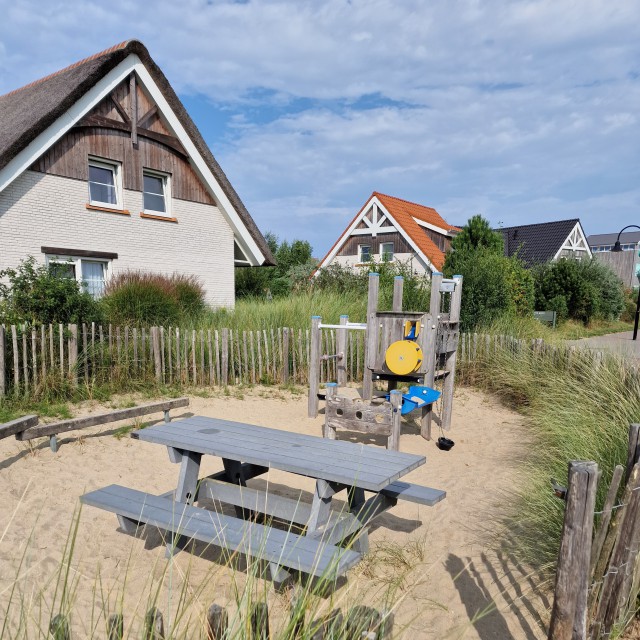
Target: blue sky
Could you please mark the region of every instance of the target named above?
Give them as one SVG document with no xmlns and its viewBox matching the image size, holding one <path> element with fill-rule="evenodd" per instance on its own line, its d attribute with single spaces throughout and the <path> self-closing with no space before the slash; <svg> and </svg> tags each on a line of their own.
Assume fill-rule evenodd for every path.
<svg viewBox="0 0 640 640">
<path fill-rule="evenodd" d="M 402 0 L 160 1 L 0 0 L 0 94 L 133 36 L 143 41 L 171 82 L 261 229 L 288 239 L 309 239 L 318 257 L 324 253 L 374 189 L 434 207 L 454 225 L 479 212 L 497 226 L 580 217 L 587 233 L 615 232 L 627 224 L 640 224 L 640 4 L 632 0 Z"/>
</svg>

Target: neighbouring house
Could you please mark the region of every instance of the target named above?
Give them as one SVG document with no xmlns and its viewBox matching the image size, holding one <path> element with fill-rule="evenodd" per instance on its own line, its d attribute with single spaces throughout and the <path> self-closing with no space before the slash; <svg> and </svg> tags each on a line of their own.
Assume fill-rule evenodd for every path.
<svg viewBox="0 0 640 640">
<path fill-rule="evenodd" d="M 502 234 L 504 241 L 504 247 L 505 255 L 509 257 L 517 255 L 528 268 L 551 261 L 562 259 L 572 259 L 579 260 L 592 257 L 588 242 L 579 219 L 555 221 L 494 229 Z"/>
<path fill-rule="evenodd" d="M 409 263 L 414 273 L 427 274 L 441 271 L 444 264 L 445 254 L 451 246 L 451 240 L 460 229 L 447 223 L 435 209 L 377 192 L 374 192 L 350 223 L 318 266 L 318 271 L 334 263 L 356 268 L 364 266 L 373 261 L 399 261 Z"/>
<path fill-rule="evenodd" d="M 141 42 L 131 39 L 0 97 L 0 269 L 14 266 L 31 254 L 43 263 L 55 264 L 86 285 L 93 296 L 100 296 L 110 275 L 129 269 L 168 273 L 178 272 L 198 276 L 205 288 L 207 301 L 213 305 L 234 306 L 234 267 L 269 265 L 275 263 L 266 242 L 168 81 Z"/>
<path fill-rule="evenodd" d="M 597 234 L 588 236 L 587 240 L 594 257 L 611 268 L 622 281 L 625 287 L 634 288 L 640 285 L 638 275 L 640 271 L 640 231 L 620 233 L 621 252 L 612 252 L 613 247 L 618 237 L 618 233 Z"/>
</svg>

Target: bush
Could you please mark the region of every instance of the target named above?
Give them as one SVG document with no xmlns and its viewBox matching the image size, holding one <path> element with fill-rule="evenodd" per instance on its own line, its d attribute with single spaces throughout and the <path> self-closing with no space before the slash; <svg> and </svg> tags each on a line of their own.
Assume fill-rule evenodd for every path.
<svg viewBox="0 0 640 640">
<path fill-rule="evenodd" d="M 464 277 L 460 320 L 462 331 L 470 331 L 479 326 L 485 326 L 494 322 L 503 315 L 528 315 L 533 311 L 534 295 L 534 282 L 531 274 L 517 257 L 504 257 L 504 248 L 502 236 L 491 229 L 489 223 L 478 215 L 472 217 L 453 240 L 451 250 L 446 257 L 443 271 L 448 278 L 458 273 Z"/>
<path fill-rule="evenodd" d="M 75 279 L 60 275 L 43 265 L 38 265 L 33 257 L 29 257 L 15 269 L 6 269 L 0 272 L 0 278 L 6 279 L 7 284 L 0 284 L 0 321 L 9 324 L 13 324 L 25 322 L 31 324 L 68 323 L 91 322 L 100 320 L 100 309 L 98 303 L 82 287 Z"/>
<path fill-rule="evenodd" d="M 556 310 L 560 319 L 570 318 L 587 324 L 593 319 L 614 320 L 619 318 L 625 306 L 623 286 L 621 282 L 609 268 L 593 259 L 588 261 L 562 260 L 546 264 L 534 270 L 536 298 L 536 308 L 540 310 Z"/>
<path fill-rule="evenodd" d="M 133 270 L 121 272 L 109 281 L 102 303 L 109 321 L 117 324 L 130 323 L 145 325 L 174 324 L 193 320 L 205 310 L 204 291 L 197 277 L 175 274 L 170 276 Z"/>
</svg>

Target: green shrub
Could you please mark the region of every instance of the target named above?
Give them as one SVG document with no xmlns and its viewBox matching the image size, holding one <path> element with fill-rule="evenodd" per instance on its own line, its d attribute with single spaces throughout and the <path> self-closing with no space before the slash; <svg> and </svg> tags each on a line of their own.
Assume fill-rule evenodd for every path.
<svg viewBox="0 0 640 640">
<path fill-rule="evenodd" d="M 62 276 L 43 265 L 38 265 L 33 257 L 29 257 L 15 269 L 6 269 L 0 272 L 0 279 L 6 279 L 6 284 L 0 284 L 0 321 L 9 324 L 26 322 L 30 324 L 69 323 L 100 321 L 100 307 L 75 279 Z"/>
<path fill-rule="evenodd" d="M 196 277 L 176 274 L 170 276 L 139 271 L 125 271 L 116 275 L 109 281 L 102 303 L 109 321 L 118 324 L 128 323 L 145 325 L 172 324 L 193 320 L 205 310 L 204 290 Z"/>
<path fill-rule="evenodd" d="M 625 289 L 624 294 L 624 308 L 620 318 L 622 321 L 629 322 L 634 322 L 637 305 L 638 295 L 638 291 L 631 289 Z"/>
<path fill-rule="evenodd" d="M 536 302 L 536 308 L 542 310 L 555 310 L 561 319 L 571 318 L 587 324 L 593 319 L 614 320 L 620 317 L 625 305 L 622 283 L 610 269 L 593 258 L 587 261 L 561 260 L 543 265 L 534 270 Z"/>
</svg>

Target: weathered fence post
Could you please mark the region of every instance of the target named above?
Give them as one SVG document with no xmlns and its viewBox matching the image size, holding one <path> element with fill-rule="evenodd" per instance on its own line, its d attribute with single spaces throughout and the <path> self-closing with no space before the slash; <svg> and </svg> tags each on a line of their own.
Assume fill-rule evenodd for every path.
<svg viewBox="0 0 640 640">
<path fill-rule="evenodd" d="M 78 324 L 69 324 L 68 327 L 70 334 L 68 338 L 68 359 L 69 375 L 73 386 L 77 386 L 78 377 L 76 368 L 78 359 Z"/>
<path fill-rule="evenodd" d="M 222 607 L 216 604 L 212 604 L 207 611 L 207 640 L 222 640 L 226 637 L 228 625 L 228 616 L 226 610 Z"/>
<path fill-rule="evenodd" d="M 164 625 L 162 613 L 155 607 L 152 607 L 147 613 L 145 617 L 144 640 L 163 640 L 165 636 L 164 633 Z"/>
<path fill-rule="evenodd" d="M 152 343 L 154 355 L 155 373 L 156 381 L 161 384 L 162 381 L 162 366 L 161 361 L 160 342 L 159 327 L 151 327 L 151 333 Z"/>
<path fill-rule="evenodd" d="M 229 363 L 229 330 L 224 327 L 221 331 L 221 339 L 222 343 L 221 348 L 222 355 L 221 356 L 221 383 L 224 388 L 228 385 Z"/>
<path fill-rule="evenodd" d="M 336 350 L 338 354 L 343 354 L 336 359 L 337 369 L 337 382 L 338 386 L 342 387 L 346 386 L 347 382 L 347 336 L 348 330 L 346 329 L 338 329 L 337 334 Z M 346 326 L 349 319 L 349 315 L 340 315 L 340 325 Z"/>
<path fill-rule="evenodd" d="M 403 276 L 395 276 L 394 281 L 392 309 L 395 312 L 401 312 L 403 304 L 403 288 L 404 280 Z"/>
<path fill-rule="evenodd" d="M 288 384 L 289 382 L 290 369 L 289 356 L 290 351 L 289 328 L 285 326 L 282 331 L 283 346 L 282 347 L 283 373 L 283 384 Z M 246 360 L 246 339 L 245 341 L 245 366 L 249 366 Z"/>
<path fill-rule="evenodd" d="M 122 614 L 113 614 L 109 616 L 107 626 L 108 640 L 122 640 L 124 633 L 124 623 Z"/>
<path fill-rule="evenodd" d="M 269 630 L 269 616 L 267 603 L 258 603 L 253 605 L 251 613 L 251 640 L 269 640 L 270 635 Z"/>
<path fill-rule="evenodd" d="M 308 416 L 314 419 L 318 414 L 318 399 L 317 395 L 319 390 L 320 370 L 321 330 L 320 331 L 321 316 L 312 316 L 311 321 L 311 339 L 309 363 L 309 385 L 308 408 Z"/>
<path fill-rule="evenodd" d="M 371 354 L 377 352 L 377 343 L 375 346 L 373 334 L 377 337 L 377 331 L 372 331 L 374 325 L 377 321 L 375 316 L 378 309 L 379 289 L 379 283 L 380 279 L 378 273 L 372 272 L 369 273 L 368 290 L 367 317 L 366 316 L 367 329 L 365 334 L 363 378 L 363 389 L 362 396 L 364 400 L 371 401 L 373 394 L 373 379 L 371 370 L 368 367 L 370 363 Z"/>
<path fill-rule="evenodd" d="M 573 461 L 569 463 L 568 484 L 563 528 L 558 560 L 554 600 L 548 637 L 551 640 L 585 640 L 587 632 L 587 600 L 589 584 L 593 524 L 598 468 L 596 462 Z"/>
</svg>

